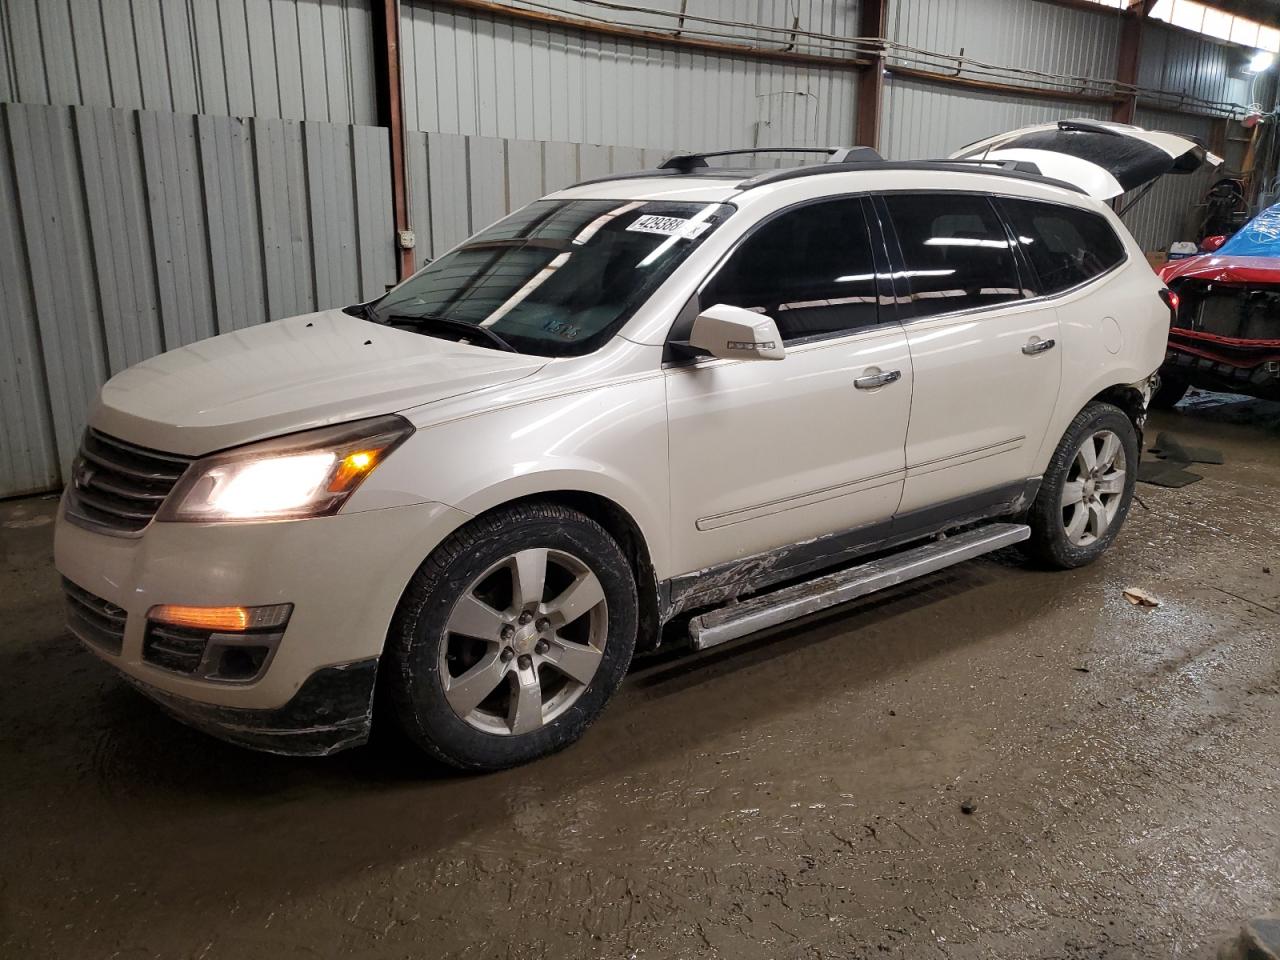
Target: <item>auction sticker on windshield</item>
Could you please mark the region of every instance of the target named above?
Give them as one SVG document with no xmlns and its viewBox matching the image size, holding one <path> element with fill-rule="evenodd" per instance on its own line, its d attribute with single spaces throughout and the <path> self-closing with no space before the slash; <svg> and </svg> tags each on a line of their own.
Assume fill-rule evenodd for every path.
<svg viewBox="0 0 1280 960">
<path fill-rule="evenodd" d="M 642 215 L 626 228 L 629 231 L 692 239 L 698 237 L 709 228 L 710 224 L 703 222 L 697 222 L 685 219 L 658 215 Z"/>
</svg>

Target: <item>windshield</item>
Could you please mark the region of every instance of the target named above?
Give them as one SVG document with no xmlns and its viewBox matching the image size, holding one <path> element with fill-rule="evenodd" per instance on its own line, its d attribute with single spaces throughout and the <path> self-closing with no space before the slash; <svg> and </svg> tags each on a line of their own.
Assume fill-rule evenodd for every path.
<svg viewBox="0 0 1280 960">
<path fill-rule="evenodd" d="M 1220 256 L 1227 255 L 1265 257 L 1280 257 L 1280 204 L 1265 209 L 1230 238 L 1216 253 Z"/>
<path fill-rule="evenodd" d="M 593 351 L 606 342 L 659 285 L 734 210 L 730 205 L 667 201 L 549 200 L 533 203 L 492 226 L 433 263 L 372 305 L 366 315 L 373 321 L 503 349 L 548 356 L 578 355 Z"/>
</svg>

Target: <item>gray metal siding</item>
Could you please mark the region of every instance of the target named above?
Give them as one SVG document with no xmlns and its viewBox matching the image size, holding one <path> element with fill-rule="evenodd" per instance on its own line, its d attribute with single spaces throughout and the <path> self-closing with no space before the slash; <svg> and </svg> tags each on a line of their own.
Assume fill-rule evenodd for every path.
<svg viewBox="0 0 1280 960">
<path fill-rule="evenodd" d="M 859 5 L 857 0 L 792 0 L 784 4 L 771 0 L 682 0 L 648 0 L 638 5 L 653 10 L 612 10 L 576 0 L 552 0 L 548 4 L 541 1 L 505 0 L 511 6 L 545 10 L 549 7 L 566 16 L 584 19 L 604 19 L 631 27 L 669 32 L 679 28 L 683 35 L 696 37 L 712 30 L 718 39 L 744 43 L 759 43 L 774 47 L 782 46 L 790 30 L 832 33 L 839 36 L 857 36 Z M 731 24 L 704 24 L 689 17 L 699 17 L 735 22 Z M 680 20 L 682 4 L 686 17 Z"/>
<path fill-rule="evenodd" d="M 0 110 L 0 292 L 6 304 L 0 366 L 0 496 L 48 488 L 67 467 L 98 389 L 107 377 L 163 350 L 271 319 L 347 303 L 380 293 L 395 277 L 387 130 L 382 128 L 80 107 L 4 104 Z"/>
<path fill-rule="evenodd" d="M 1106 105 L 1046 100 L 1041 98 L 948 87 L 916 80 L 890 77 L 886 80 L 883 109 L 882 154 L 891 159 L 922 159 L 943 157 L 966 144 L 991 135 L 1030 124 L 1054 121 L 1066 117 L 1110 118 L 1110 107 Z"/>
<path fill-rule="evenodd" d="M 584 179 L 656 166 L 667 151 L 556 142 L 543 142 L 420 132 L 408 134 L 406 146 L 411 219 L 417 238 L 416 259 L 433 258 L 512 211 L 544 195 Z"/>
<path fill-rule="evenodd" d="M 407 124 L 419 130 L 514 139 L 605 144 L 646 148 L 664 144 L 699 150 L 724 145 L 826 145 L 851 142 L 854 127 L 856 74 L 847 69 L 774 63 L 589 35 L 556 27 L 541 27 L 410 0 L 402 7 L 402 43 Z M 816 15 L 844 28 L 857 6 L 829 1 Z M 750 18 L 757 5 L 737 3 L 738 14 Z"/>
<path fill-rule="evenodd" d="M 1138 85 L 1143 88 L 1165 91 L 1170 95 L 1162 98 L 1164 105 L 1175 108 L 1179 106 L 1178 95 L 1183 94 L 1208 100 L 1246 105 L 1252 100 L 1253 81 L 1233 78 L 1229 75 L 1238 68 L 1248 54 L 1242 48 L 1228 45 L 1154 21 L 1150 21 L 1144 26 Z"/>
<path fill-rule="evenodd" d="M 891 7 L 888 19 L 889 39 L 938 54 L 965 56 L 979 61 L 1077 77 L 1114 77 L 1119 30 L 1118 14 L 1113 10 L 1086 11 L 1040 0 L 913 0 L 897 0 Z M 999 78 L 1004 82 L 1019 83 L 1017 75 Z"/>
<path fill-rule="evenodd" d="M 0 459 L 0 495 L 44 490 L 58 482 L 58 463 L 53 437 L 50 395 L 43 362 L 35 296 L 27 263 L 26 239 L 19 227 L 20 190 L 29 175 L 29 163 L 24 163 L 21 185 L 14 163 L 0 163 L 0 296 L 5 306 L 0 312 Z M 9 161 L 16 156 L 8 115 L 0 125 L 0 156 Z M 29 140 L 24 122 L 18 134 L 24 153 Z"/>
<path fill-rule="evenodd" d="M 1195 233 L 1204 210 L 1198 206 L 1209 186 L 1221 174 L 1207 168 L 1190 175 L 1166 176 L 1124 216 L 1124 221 L 1144 249 L 1149 251 L 1164 250 L 1175 240 L 1197 240 Z M 1210 141 L 1213 121 L 1209 119 L 1141 108 L 1134 119 L 1139 126 L 1186 134 Z"/>
<path fill-rule="evenodd" d="M 38 104 L 82 105 L 224 115 L 317 120 L 368 125 L 376 122 L 371 0 L 5 0 L 0 7 L 0 100 Z"/>
</svg>

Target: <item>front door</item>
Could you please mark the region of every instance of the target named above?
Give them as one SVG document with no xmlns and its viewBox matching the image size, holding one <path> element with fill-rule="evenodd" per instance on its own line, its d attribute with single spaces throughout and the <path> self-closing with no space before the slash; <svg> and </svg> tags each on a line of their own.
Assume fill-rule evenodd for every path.
<svg viewBox="0 0 1280 960">
<path fill-rule="evenodd" d="M 984 195 L 940 192 L 889 194 L 880 199 L 901 251 L 899 304 L 911 354 L 915 380 L 906 446 L 906 476 L 900 514 L 952 502 L 961 509 L 967 500 L 976 508 L 1007 498 L 1011 487 L 1035 475 L 1038 455 L 1056 403 L 1061 373 L 1058 318 L 1052 302 L 1030 301 L 1034 292 L 1021 276 L 1012 238 L 989 198 Z"/>
<path fill-rule="evenodd" d="M 669 368 L 666 375 L 669 428 L 672 543 L 674 570 L 690 573 L 831 533 L 889 519 L 902 493 L 905 442 L 913 379 L 906 338 L 900 326 L 880 317 L 876 257 L 860 198 L 829 199 L 786 210 L 760 225 L 736 249 L 702 288 L 699 305 L 728 304 L 758 311 L 774 318 L 787 348 L 782 361 L 706 360 Z"/>
</svg>

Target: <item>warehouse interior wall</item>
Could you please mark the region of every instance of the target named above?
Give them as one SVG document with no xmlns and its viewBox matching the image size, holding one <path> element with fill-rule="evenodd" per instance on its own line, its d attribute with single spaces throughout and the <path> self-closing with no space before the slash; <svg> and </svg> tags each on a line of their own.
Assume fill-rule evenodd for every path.
<svg viewBox="0 0 1280 960">
<path fill-rule="evenodd" d="M 275 318 L 352 303 L 381 293 L 397 276 L 388 131 L 377 107 L 376 0 L 6 0 L 0 7 L 0 293 L 5 303 L 0 348 L 0 497 L 56 488 L 64 478 L 97 389 L 110 375 L 157 352 Z M 824 146 L 854 143 L 858 120 L 859 0 L 648 0 L 621 11 L 590 0 L 509 0 L 506 6 L 551 16 L 537 23 L 446 0 L 402 0 L 400 23 L 408 218 L 417 236 L 415 263 L 434 256 L 523 203 L 578 180 L 653 165 L 673 150 L 741 146 Z M 887 0 L 880 150 L 890 158 L 938 157 L 989 133 L 1070 116 L 1110 118 L 1112 105 L 1097 93 L 1115 78 L 1120 14 L 1036 0 Z M 1239 49 L 1149 21 L 1143 32 L 1138 123 L 1212 137 L 1216 116 L 1273 98 L 1273 84 L 1239 77 Z M 1160 249 L 1186 229 L 1187 211 L 1213 178 L 1202 174 L 1161 184 L 1125 218 L 1145 248 Z M 647 38 L 608 36 L 563 23 L 559 15 L 762 48 L 777 56 L 727 49 L 695 49 Z M 910 74 L 920 69 L 1001 81 L 1001 90 L 942 83 Z M 1045 96 L 1046 81 L 1065 94 Z"/>
</svg>

